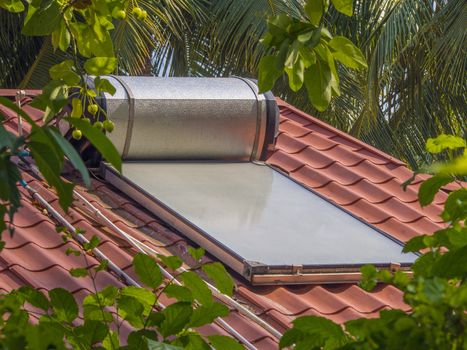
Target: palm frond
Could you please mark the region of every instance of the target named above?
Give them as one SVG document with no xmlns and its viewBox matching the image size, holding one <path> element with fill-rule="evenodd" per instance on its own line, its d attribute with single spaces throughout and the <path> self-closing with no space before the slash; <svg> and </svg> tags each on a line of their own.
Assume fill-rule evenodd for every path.
<svg viewBox="0 0 467 350">
<path fill-rule="evenodd" d="M 16 88 L 34 61 L 42 46 L 43 38 L 37 37 L 26 37 L 21 34 L 21 30 L 24 19 L 24 14 L 12 14 L 0 8 L 0 87 Z"/>
<path fill-rule="evenodd" d="M 332 7 L 325 18 L 326 25 L 334 34 L 348 37 L 359 46 L 367 59 L 369 66 L 367 71 L 353 71 L 339 65 L 341 95 L 333 100 L 328 110 L 322 113 L 315 111 L 308 101 L 305 89 L 295 93 L 288 88 L 286 76 L 280 79 L 274 90 L 275 94 L 302 109 L 405 161 L 415 168 L 429 160 L 424 149 L 425 139 L 441 133 L 451 133 L 467 137 L 466 96 L 465 73 L 466 69 L 467 3 L 462 0 L 354 0 L 354 17 L 343 16 Z M 143 24 L 130 16 L 127 21 L 119 22 L 112 34 L 119 61 L 119 74 L 173 76 L 218 76 L 239 75 L 256 77 L 259 60 L 266 53 L 259 40 L 265 31 L 268 16 L 284 13 L 300 18 L 304 17 L 302 0 L 167 0 L 161 1 L 139 0 L 137 4 L 148 12 L 148 18 Z M 48 77 L 48 68 L 61 58 L 55 55 L 49 43 L 40 38 L 22 37 L 19 33 L 22 17 L 0 11 L 0 84 L 14 86 L 26 75 L 23 83 L 37 87 L 43 86 Z"/>
</svg>

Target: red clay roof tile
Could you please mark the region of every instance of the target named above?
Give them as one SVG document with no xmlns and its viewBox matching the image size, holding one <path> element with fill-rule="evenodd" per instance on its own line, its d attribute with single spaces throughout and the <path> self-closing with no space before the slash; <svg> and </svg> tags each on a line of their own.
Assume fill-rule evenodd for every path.
<svg viewBox="0 0 467 350">
<path fill-rule="evenodd" d="M 418 176 L 415 184 L 408 187 L 407 193 L 401 189 L 401 183 L 411 176 L 411 172 L 399 161 L 341 132 L 279 100 L 281 119 L 276 150 L 267 162 L 285 172 L 294 179 L 399 240 L 405 241 L 418 234 L 431 232 L 442 227 L 438 216 L 440 206 L 446 198 L 445 194 L 436 195 L 435 204 L 422 209 L 417 203 L 417 190 L 422 177 Z M 73 241 L 64 242 L 54 228 L 54 221 L 43 210 L 32 203 L 23 189 L 25 196 L 22 207 L 15 217 L 14 224 L 17 230 L 13 237 L 3 236 L 7 242 L 5 250 L 0 254 L 0 289 L 5 292 L 25 284 L 44 290 L 60 287 L 68 288 L 80 299 L 94 289 L 89 278 L 72 278 L 69 273 L 70 268 L 83 266 L 82 257 L 65 256 L 66 247 L 77 246 Z M 380 310 L 395 308 L 408 311 L 400 291 L 391 286 L 382 285 L 369 294 L 353 284 L 256 287 L 246 285 L 239 281 L 236 297 L 281 331 L 285 330 L 297 315 L 314 315 L 326 317 L 340 323 L 359 317 L 376 317 Z M 156 248 L 166 250 L 186 258 L 189 244 L 185 239 L 142 208 L 134 201 L 104 182 L 93 180 L 93 193 L 89 193 L 79 186 L 80 193 L 84 195 L 118 226 L 133 236 Z M 97 235 L 102 239 L 99 248 L 120 266 L 132 275 L 131 260 L 135 252 L 127 243 L 83 213 L 78 205 L 68 213 L 67 218 L 86 231 L 86 236 Z M 231 325 L 260 349 L 272 349 L 277 347 L 277 340 L 234 310 L 228 320 Z M 41 182 L 23 173 L 24 178 L 45 197 L 54 207 L 58 207 L 56 195 Z M 119 286 L 123 284 L 115 275 L 104 271 L 96 282 L 99 290 L 109 283 Z M 6 127 L 14 133 L 17 129 L 17 120 L 14 113 L 0 106 L 0 111 L 7 115 Z M 208 334 L 226 332 L 216 324 L 201 329 Z M 27 105 L 23 108 L 33 115 L 36 120 L 40 120 L 43 113 Z M 15 96 L 15 90 L 0 90 L 0 96 Z M 98 262 L 90 256 L 88 261 L 93 265 Z M 27 98 L 22 101 L 27 104 L 31 99 Z"/>
</svg>

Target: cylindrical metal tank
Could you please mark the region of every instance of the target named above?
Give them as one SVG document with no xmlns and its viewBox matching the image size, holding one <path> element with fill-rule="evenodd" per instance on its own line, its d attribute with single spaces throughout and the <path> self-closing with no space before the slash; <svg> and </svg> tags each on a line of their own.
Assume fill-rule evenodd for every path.
<svg viewBox="0 0 467 350">
<path fill-rule="evenodd" d="M 255 81 L 236 77 L 228 78 L 170 78 L 148 77 L 108 76 L 106 77 L 117 89 L 114 95 L 106 94 L 103 102 L 109 117 L 115 124 L 115 131 L 108 135 L 121 154 L 123 160 L 215 160 L 244 161 L 265 159 L 274 142 L 278 125 L 278 108 L 273 93 L 259 94 Z"/>
</svg>

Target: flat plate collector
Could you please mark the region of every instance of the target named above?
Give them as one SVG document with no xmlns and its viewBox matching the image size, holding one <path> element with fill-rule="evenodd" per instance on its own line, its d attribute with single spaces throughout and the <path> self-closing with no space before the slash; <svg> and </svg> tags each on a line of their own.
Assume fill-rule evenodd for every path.
<svg viewBox="0 0 467 350">
<path fill-rule="evenodd" d="M 313 283 L 313 278 L 300 278 L 296 275 L 319 275 L 316 282 L 321 282 L 329 274 L 342 274 L 341 282 L 358 280 L 358 269 L 366 263 L 388 268 L 392 262 L 400 263 L 403 268 L 411 265 L 417 256 L 413 254 L 401 254 L 402 245 L 373 227 L 363 222 L 268 166 L 251 163 L 225 163 L 133 162 L 124 162 L 122 176 L 109 167 L 104 165 L 106 178 L 189 238 L 203 247 L 233 269 L 255 283 Z"/>
</svg>

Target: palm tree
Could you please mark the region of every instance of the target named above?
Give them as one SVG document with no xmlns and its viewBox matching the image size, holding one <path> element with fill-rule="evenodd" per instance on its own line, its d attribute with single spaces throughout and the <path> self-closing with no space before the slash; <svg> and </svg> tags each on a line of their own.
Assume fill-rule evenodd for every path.
<svg viewBox="0 0 467 350">
<path fill-rule="evenodd" d="M 415 168 L 428 161 L 424 147 L 425 139 L 444 132 L 467 137 L 465 110 L 466 30 L 467 2 L 460 0 L 354 0 L 354 17 L 346 17 L 331 8 L 326 18 L 327 25 L 334 33 L 348 37 L 360 47 L 366 56 L 369 68 L 366 72 L 354 72 L 339 66 L 341 81 L 341 96 L 333 100 L 329 109 L 323 113 L 314 111 L 303 90 L 296 94 L 288 89 L 285 76 L 275 87 L 275 93 L 296 106 L 365 141 L 403 160 Z M 121 74 L 151 74 L 167 76 L 217 76 L 240 75 L 256 76 L 259 59 L 266 53 L 258 41 L 266 30 L 266 17 L 282 12 L 297 17 L 304 17 L 302 0 L 168 0 L 155 2 L 142 0 L 137 3 L 148 12 L 150 19 L 142 26 L 131 19 L 119 23 L 113 34 L 116 51 L 119 58 Z M 1 26 L 0 37 L 0 85 L 20 85 L 41 87 L 47 82 L 49 66 L 61 59 L 53 54 L 49 39 L 31 38 L 26 40 L 17 34 L 19 16 L 4 22 L 5 14 L 0 11 Z"/>
<path fill-rule="evenodd" d="M 207 11 L 205 0 L 168 0 L 162 1 L 138 0 L 132 1 L 126 11 L 130 14 L 133 6 L 137 6 L 147 11 L 149 17 L 143 22 L 130 15 L 125 21 L 119 21 L 115 23 L 115 28 L 112 32 L 115 52 L 119 59 L 119 65 L 118 69 L 120 74 L 139 75 L 152 74 L 152 56 L 158 52 L 158 48 L 170 41 L 173 46 L 183 42 L 193 23 L 204 21 Z M 39 88 L 45 86 L 50 79 L 48 71 L 51 66 L 65 59 L 66 54 L 58 50 L 54 50 L 49 37 L 29 37 L 21 35 L 21 30 L 25 14 L 12 14 L 0 8 L 0 86 L 6 87 Z"/>
<path fill-rule="evenodd" d="M 341 96 L 333 100 L 329 109 L 324 114 L 314 110 L 309 102 L 303 87 L 297 94 L 288 89 L 285 76 L 275 89 L 275 93 L 294 105 L 367 142 L 405 161 L 415 169 L 430 160 L 424 146 L 427 138 L 443 133 L 467 136 L 465 71 L 466 67 L 467 2 L 460 0 L 354 0 L 354 17 L 346 17 L 331 8 L 326 19 L 326 25 L 333 33 L 346 36 L 359 46 L 366 56 L 369 67 L 366 72 L 358 72 L 339 67 L 341 79 Z M 204 32 L 210 50 L 204 53 L 203 68 L 211 66 L 206 61 L 221 69 L 220 74 L 255 74 L 258 62 L 264 51 L 258 41 L 265 29 L 264 15 L 283 12 L 299 17 L 304 16 L 301 1 L 262 1 L 232 0 L 216 2 L 212 10 L 216 20 Z"/>
</svg>

